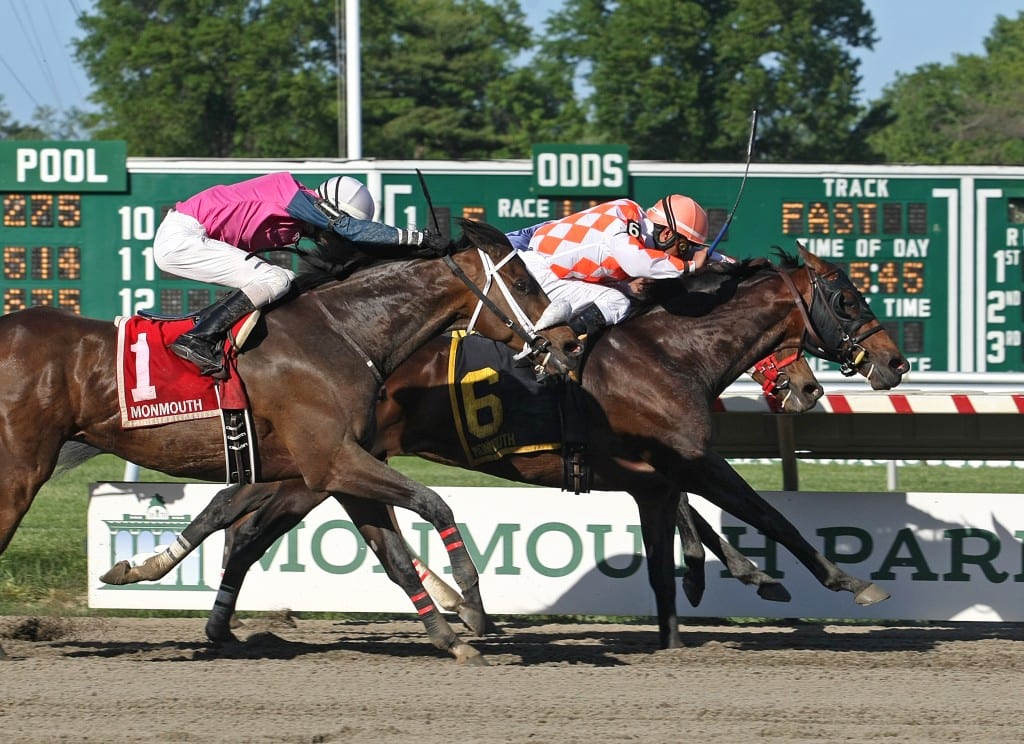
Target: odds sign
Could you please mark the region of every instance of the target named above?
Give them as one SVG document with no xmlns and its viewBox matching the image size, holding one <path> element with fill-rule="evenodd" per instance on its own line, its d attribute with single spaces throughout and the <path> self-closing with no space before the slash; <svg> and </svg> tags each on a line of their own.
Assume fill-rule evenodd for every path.
<svg viewBox="0 0 1024 744">
<path fill-rule="evenodd" d="M 583 145 L 533 145 L 534 192 L 543 195 L 574 196 L 580 195 L 618 197 L 628 191 L 628 152 L 624 145 L 597 146 Z"/>
</svg>

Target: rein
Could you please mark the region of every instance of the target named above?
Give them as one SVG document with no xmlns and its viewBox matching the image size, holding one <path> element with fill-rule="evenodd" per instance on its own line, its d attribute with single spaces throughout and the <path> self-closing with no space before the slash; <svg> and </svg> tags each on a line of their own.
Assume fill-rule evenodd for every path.
<svg viewBox="0 0 1024 744">
<path fill-rule="evenodd" d="M 813 291 L 810 308 L 788 274 L 782 271 L 778 272 L 793 295 L 805 327 L 803 346 L 809 352 L 839 364 L 841 373 L 847 377 L 856 374 L 856 368 L 864 359 L 868 352 L 860 343 L 873 334 L 884 329 L 880 324 L 865 333 L 857 335 L 858 331 L 874 317 L 869 308 L 862 309 L 862 317 L 857 319 L 851 318 L 843 319 L 836 310 L 834 305 L 842 299 L 842 289 L 806 266 Z M 839 340 L 831 346 L 822 339 L 818 329 L 820 324 L 831 327 L 832 335 Z"/>
<path fill-rule="evenodd" d="M 379 388 L 383 386 L 384 379 L 380 371 L 372 359 L 365 352 L 355 339 L 347 332 L 343 325 L 327 308 L 319 297 L 317 293 L 313 292 L 308 294 L 326 320 L 329 328 L 340 336 L 361 359 L 373 376 Z"/>
</svg>

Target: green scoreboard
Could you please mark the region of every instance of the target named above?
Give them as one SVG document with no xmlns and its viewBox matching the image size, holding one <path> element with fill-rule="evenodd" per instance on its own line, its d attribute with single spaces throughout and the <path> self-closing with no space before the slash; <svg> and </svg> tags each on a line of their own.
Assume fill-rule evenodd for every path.
<svg viewBox="0 0 1024 744">
<path fill-rule="evenodd" d="M 630 197 L 646 206 L 667 193 L 682 192 L 697 198 L 708 210 L 716 235 L 739 194 L 744 166 L 631 161 L 624 146 L 535 145 L 532 160 L 465 161 L 221 160 L 129 158 L 120 142 L 32 142 L 0 141 L 3 273 L 0 279 L 4 314 L 35 305 L 57 305 L 88 316 L 111 319 L 145 309 L 170 315 L 195 310 L 211 302 L 222 288 L 185 281 L 158 271 L 152 259 L 152 240 L 166 210 L 201 189 L 286 169 L 311 188 L 327 177 L 345 173 L 365 181 L 377 202 L 377 219 L 405 227 L 426 227 L 430 215 L 417 170 L 421 171 L 441 228 L 457 234 L 459 218 L 484 220 L 506 231 L 562 216 L 609 198 Z M 826 165 L 755 165 L 720 250 L 737 257 L 771 256 L 774 246 L 793 252 L 797 243 L 845 268 L 919 372 L 1024 373 L 1024 274 L 1021 257 L 1024 234 L 1024 168 Z M 284 251 L 268 258 L 281 264 L 295 263 L 294 255 Z"/>
</svg>

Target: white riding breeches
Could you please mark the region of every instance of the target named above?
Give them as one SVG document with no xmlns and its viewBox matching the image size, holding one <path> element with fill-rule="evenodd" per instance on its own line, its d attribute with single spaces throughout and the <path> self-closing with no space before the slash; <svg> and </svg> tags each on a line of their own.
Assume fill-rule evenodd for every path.
<svg viewBox="0 0 1024 744">
<path fill-rule="evenodd" d="M 518 254 L 546 294 L 551 302 L 562 300 L 568 301 L 574 315 L 587 305 L 593 303 L 599 308 L 607 324 L 612 325 L 619 323 L 627 317 L 631 309 L 632 301 L 624 291 L 626 284 L 601 284 L 572 279 L 561 279 L 551 271 L 545 259 L 534 251 L 522 251 Z"/>
<path fill-rule="evenodd" d="M 233 245 L 209 237 L 203 225 L 192 217 L 172 210 L 166 216 L 157 231 L 153 246 L 155 263 L 162 270 L 187 279 L 233 287 L 242 291 L 257 308 L 282 297 L 288 290 L 295 275 L 292 271 L 269 263 Z"/>
</svg>

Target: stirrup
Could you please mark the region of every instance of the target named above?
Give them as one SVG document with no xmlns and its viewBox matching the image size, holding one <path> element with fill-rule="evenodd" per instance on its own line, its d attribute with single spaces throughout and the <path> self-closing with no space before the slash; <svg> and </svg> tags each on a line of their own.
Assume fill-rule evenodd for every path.
<svg viewBox="0 0 1024 744">
<path fill-rule="evenodd" d="M 218 350 L 217 346 L 197 338 L 185 334 L 167 346 L 175 355 L 195 365 L 199 370 L 200 375 L 207 376 L 214 376 L 224 371 L 223 353 Z"/>
</svg>

